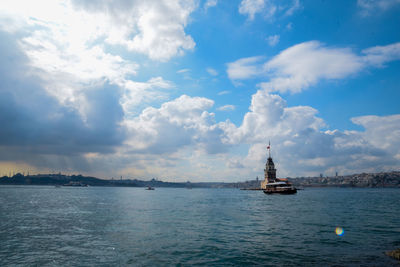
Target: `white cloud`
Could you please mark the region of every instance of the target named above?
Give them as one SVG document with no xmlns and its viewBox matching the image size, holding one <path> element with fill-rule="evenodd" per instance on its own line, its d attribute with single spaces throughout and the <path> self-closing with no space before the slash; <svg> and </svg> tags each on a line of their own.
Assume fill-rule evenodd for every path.
<svg viewBox="0 0 400 267">
<path fill-rule="evenodd" d="M 352 118 L 353 122 L 364 127 L 365 131 L 348 131 L 326 130 L 327 126 L 316 109 L 308 106 L 298 106 L 288 107 L 286 101 L 279 95 L 270 94 L 268 90 L 259 90 L 253 95 L 249 111 L 244 116 L 241 124 L 237 126 L 228 120 L 224 122 L 215 122 L 213 114 L 206 111 L 213 106 L 213 100 L 184 96 L 164 104 L 159 109 L 148 108 L 138 117 L 129 122 L 132 138 L 126 145 L 136 153 L 146 153 L 151 157 L 159 153 L 176 155 L 175 164 L 193 166 L 197 163 L 198 171 L 207 177 L 214 172 L 224 177 L 232 177 L 237 174 L 255 176 L 260 175 L 266 158 L 265 144 L 271 139 L 273 148 L 272 152 L 278 167 L 278 175 L 283 176 L 316 175 L 320 173 L 333 174 L 337 171 L 342 174 L 366 171 L 385 171 L 399 168 L 397 148 L 400 144 L 400 115 L 386 116 L 367 116 Z M 296 77 L 298 71 L 300 84 L 304 87 L 317 83 L 321 79 L 337 79 L 345 77 L 369 66 L 379 66 L 397 57 L 397 45 L 365 49 L 360 57 L 347 48 L 328 48 L 317 42 L 310 42 L 287 49 L 263 65 L 259 64 L 260 58 L 244 59 L 228 66 L 232 77 L 243 78 L 245 73 L 253 77 L 260 75 L 255 68 L 247 68 L 249 64 L 253 67 L 257 65 L 264 66 L 264 72 L 270 71 Z M 203 158 L 199 160 L 183 157 L 181 153 L 188 150 L 204 151 Z M 228 148 L 248 146 L 245 156 L 232 153 L 226 153 Z M 205 159 L 214 153 L 221 155 L 210 162 Z M 322 70 L 318 70 L 324 66 L 318 59 L 333 64 Z M 220 165 L 212 170 L 203 167 L 211 164 Z M 304 64 L 305 71 L 299 69 L 301 64 Z M 221 169 L 225 164 L 229 169 Z M 293 70 L 287 66 L 291 63 Z"/>
<path fill-rule="evenodd" d="M 384 116 L 365 116 L 353 118 L 353 122 L 364 127 L 366 131 L 331 131 L 323 130 L 326 126 L 323 120 L 317 116 L 317 110 L 307 106 L 301 106 L 287 107 L 286 101 L 278 95 L 271 95 L 264 90 L 260 90 L 253 96 L 249 112 L 245 114 L 242 124 L 238 127 L 228 121 L 220 124 L 226 133 L 227 142 L 233 144 L 251 144 L 246 157 L 240 160 L 246 170 L 254 170 L 254 175 L 261 174 L 261 169 L 266 159 L 266 144 L 270 139 L 272 143 L 272 154 L 278 166 L 278 175 L 283 176 L 316 175 L 322 172 L 332 175 L 337 171 L 342 174 L 366 171 L 370 172 L 394 170 L 400 167 L 397 157 L 400 143 L 400 115 Z"/>
<path fill-rule="evenodd" d="M 240 169 L 244 168 L 244 166 L 241 159 L 228 159 L 227 163 L 227 167 L 231 169 Z"/>
<path fill-rule="evenodd" d="M 366 49 L 362 51 L 362 55 L 358 55 L 348 48 L 327 47 L 317 41 L 311 41 L 295 45 L 284 50 L 270 60 L 261 65 L 261 61 L 262 57 L 257 57 L 243 58 L 228 64 L 227 72 L 230 79 L 234 81 L 239 80 L 250 79 L 256 77 L 268 77 L 270 81 L 260 83 L 259 86 L 271 92 L 279 92 L 283 93 L 287 92 L 296 93 L 300 92 L 315 84 L 322 79 L 341 79 L 355 74 L 368 67 L 380 67 L 385 63 L 400 59 L 400 43 L 397 43 L 385 46 L 378 46 Z"/>
<path fill-rule="evenodd" d="M 247 15 L 250 20 L 253 20 L 255 16 L 255 14 L 260 12 L 264 9 L 266 0 L 242 0 L 239 7 L 239 13 L 245 15 Z"/>
<path fill-rule="evenodd" d="M 124 48 L 146 55 L 153 59 L 164 61 L 194 47 L 194 41 L 184 31 L 190 14 L 197 5 L 192 1 L 123 1 L 110 3 L 106 1 L 34 1 L 0 1 L 0 29 L 4 42 L 0 53 L 14 55 L 7 62 L 8 73 L 3 72 L 4 68 L 0 68 L 0 76 L 9 83 L 16 85 L 11 88 L 3 84 L 1 88 L 1 107 L 9 106 L 10 114 L 0 114 L 0 121 L 6 120 L 9 132 L 1 132 L 0 151 L 6 150 L 10 160 L 25 161 L 39 168 L 54 166 L 63 170 L 71 168 L 77 170 L 89 170 L 91 166 L 102 168 L 109 159 L 122 160 L 113 164 L 122 164 L 130 154 L 121 144 L 127 137 L 127 126 L 138 111 L 137 106 L 167 100 L 168 91 L 175 86 L 161 77 L 154 77 L 143 83 L 132 80 L 140 65 L 126 58 Z M 30 131 L 20 131 L 20 125 L 33 126 Z M 20 116 L 13 121 L 9 116 L 14 114 L 17 109 Z M 205 140 L 202 149 L 212 151 L 212 146 L 208 148 Z M 0 156 L 0 162 L 5 156 L 4 152 Z M 207 139 L 207 134 L 198 136 Z M 210 120 L 214 114 L 208 112 Z M 213 132 L 211 128 L 209 132 L 210 139 Z M 207 120 L 205 112 L 203 120 Z M 13 95 L 7 92 L 13 90 Z M 11 103 L 6 105 L 2 101 Z"/>
<path fill-rule="evenodd" d="M 283 17 L 292 15 L 302 7 L 299 0 L 280 1 L 272 0 L 242 0 L 239 6 L 239 12 L 240 14 L 248 16 L 248 20 L 253 21 L 257 13 L 261 13 L 266 19 L 272 19 L 279 16 Z"/>
<path fill-rule="evenodd" d="M 125 57 L 126 53 L 120 53 L 121 47 L 136 52 L 145 54 L 152 59 L 164 61 L 193 48 L 195 44 L 191 37 L 184 32 L 190 15 L 197 5 L 194 1 L 168 1 L 164 0 L 142 1 L 131 0 L 118 2 L 98 1 L 64 1 L 58 0 L 50 1 L 44 0 L 34 1 L 17 0 L 0 2 L 0 29 L 10 32 L 18 41 L 19 49 L 23 51 L 29 60 L 30 74 L 40 78 L 43 82 L 43 87 L 62 104 L 78 110 L 85 119 L 89 99 L 85 98 L 85 92 L 109 83 L 118 86 L 122 92 L 121 102 L 127 115 L 132 112 L 139 102 L 146 103 L 152 99 L 157 100 L 164 100 L 168 97 L 163 91 L 157 90 L 167 88 L 160 76 L 145 83 L 132 81 L 132 75 L 136 75 L 139 65 Z M 114 49 L 114 45 L 118 45 L 118 49 Z"/>
<path fill-rule="evenodd" d="M 315 84 L 319 79 L 336 79 L 343 78 L 351 74 L 358 72 L 363 66 L 360 58 L 353 53 L 350 49 L 344 48 L 326 48 L 320 42 L 312 41 L 293 46 L 283 51 L 272 59 L 264 64 L 264 72 L 271 77 L 271 81 L 261 85 L 271 91 L 288 92 L 299 92 L 308 87 Z"/>
<path fill-rule="evenodd" d="M 186 68 L 185 69 L 181 69 L 176 72 L 181 74 L 182 73 L 186 73 L 192 71 L 190 69 Z"/>
<path fill-rule="evenodd" d="M 218 95 L 224 95 L 232 93 L 230 92 L 232 91 L 225 90 L 220 92 L 219 91 Z"/>
<path fill-rule="evenodd" d="M 131 23 L 130 28 L 139 30 L 138 32 L 131 40 L 127 37 L 135 33 L 131 30 L 125 33 L 125 40 L 114 39 L 109 41 L 112 43 L 122 44 L 132 51 L 136 51 L 147 55 L 151 58 L 157 60 L 165 61 L 176 55 L 182 55 L 185 50 L 190 50 L 194 48 L 195 44 L 191 36 L 187 35 L 184 30 L 187 24 L 189 16 L 196 6 L 194 1 L 185 1 L 187 2 L 165 0 L 165 1 L 159 0 L 156 4 L 145 1 L 141 2 L 133 2 L 138 4 L 132 6 L 139 9 L 139 13 L 129 15 L 137 19 Z"/>
<path fill-rule="evenodd" d="M 250 112 L 246 113 L 243 119 L 242 125 L 235 130 L 234 131 L 228 130 L 232 143 L 242 142 L 249 143 L 256 143 L 263 142 L 274 136 L 282 136 L 287 135 L 291 136 L 303 130 L 308 129 L 317 130 L 325 125 L 322 120 L 315 116 L 317 112 L 315 109 L 305 106 L 301 106 L 288 108 L 286 105 L 286 101 L 277 95 L 272 95 L 263 90 L 260 90 L 252 96 L 252 100 L 249 108 Z"/>
<path fill-rule="evenodd" d="M 124 93 L 123 94 L 120 101 L 123 108 L 126 116 L 129 117 L 137 113 L 138 108 L 143 108 L 143 105 L 147 105 L 159 99 L 159 101 L 168 99 L 169 96 L 165 89 L 169 89 L 174 87 L 173 83 L 165 80 L 161 77 L 155 77 L 145 82 L 137 82 L 129 80 L 125 81 L 123 85 L 122 85 Z"/>
<path fill-rule="evenodd" d="M 1 16 L 0 20 L 1 28 L 13 40 L 3 39 L 0 51 L 6 61 L 7 69 L 0 67 L 1 87 L 0 106 L 8 112 L 0 112 L 0 119 L 6 127 L 1 129 L 0 160 L 25 162 L 43 169 L 52 166 L 73 170 L 107 169 L 123 169 L 145 175 L 159 174 L 161 178 L 180 175 L 184 179 L 195 176 L 204 179 L 212 177 L 241 180 L 245 175 L 262 173 L 266 153 L 265 144 L 269 138 L 273 143 L 273 155 L 281 175 L 316 173 L 337 170 L 344 172 L 388 170 L 399 167 L 400 121 L 399 115 L 387 116 L 367 116 L 352 118 L 353 122 L 364 127 L 365 131 L 328 131 L 317 110 L 307 106 L 288 107 L 286 102 L 281 96 L 270 94 L 269 91 L 297 92 L 317 83 L 320 79 L 341 79 L 368 67 L 383 67 L 388 61 L 400 59 L 399 44 L 367 48 L 359 55 L 347 48 L 327 47 L 317 41 L 292 46 L 267 62 L 263 57 L 246 58 L 227 64 L 229 79 L 240 80 L 258 77 L 270 77 L 269 83 L 263 84 L 268 90 L 260 90 L 254 95 L 249 109 L 238 126 L 228 120 L 224 122 L 216 122 L 214 114 L 210 111 L 215 101 L 206 98 L 183 96 L 168 102 L 169 92 L 175 85 L 159 76 L 140 82 L 132 80 L 140 65 L 114 53 L 112 43 L 159 60 L 166 60 L 194 47 L 194 41 L 184 30 L 196 5 L 193 1 L 123 1 L 117 2 L 95 1 L 64 2 L 58 1 L 0 1 Z M 241 11 L 253 19 L 258 12 L 250 7 L 251 1 L 242 1 L 248 6 Z M 154 101 L 163 102 L 158 108 L 147 106 Z M 143 104 L 147 107 L 140 112 L 134 108 Z M 224 111 L 234 107 L 227 105 L 217 109 Z M 240 151 L 227 153 L 231 147 Z M 218 95 L 227 94 L 231 91 L 221 91 Z M 189 69 L 183 69 L 177 73 L 186 73 Z M 11 89 L 7 84 L 16 84 Z"/>
<path fill-rule="evenodd" d="M 145 109 L 139 117 L 127 122 L 131 138 L 126 143 L 124 148 L 137 155 L 144 154 L 148 155 L 147 166 L 156 163 L 157 154 L 174 155 L 169 161 L 175 165 L 164 169 L 169 173 L 173 170 L 182 172 L 177 166 L 191 166 L 197 170 L 196 175 L 207 177 L 218 174 L 219 179 L 241 175 L 237 178 L 260 175 L 266 158 L 266 143 L 270 138 L 273 148 L 273 155 L 278 167 L 279 176 L 293 175 L 310 175 L 337 170 L 341 173 L 356 169 L 362 171 L 368 169 L 370 161 L 367 157 L 377 157 L 379 167 L 388 168 L 395 166 L 393 162 L 386 166 L 382 165 L 384 161 L 395 157 L 394 152 L 383 157 L 378 154 L 379 149 L 370 149 L 369 146 L 374 146 L 372 139 L 380 139 L 371 135 L 368 130 L 364 132 L 355 132 L 323 131 L 326 126 L 323 120 L 317 116 L 317 110 L 307 106 L 287 107 L 286 101 L 278 95 L 272 95 L 263 90 L 259 90 L 252 98 L 250 110 L 244 117 L 242 124 L 238 127 L 229 121 L 216 123 L 213 114 L 206 111 L 213 106 L 213 101 L 204 98 L 184 96 L 163 104 L 159 109 L 151 108 Z M 373 120 L 374 125 L 368 125 L 367 118 L 362 117 L 356 120 L 361 121 L 366 129 L 383 129 L 379 135 L 387 134 L 390 130 L 394 139 L 399 140 L 396 133 L 398 126 L 386 127 L 390 124 L 397 125 L 393 120 Z M 250 144 L 246 156 L 240 156 L 227 152 L 228 147 L 245 145 Z M 354 155 L 360 156 L 364 154 L 367 164 L 352 161 Z M 194 158 L 186 156 L 187 151 L 201 151 L 206 154 L 199 154 Z M 213 153 L 219 153 L 221 157 L 212 157 Z M 217 164 L 212 168 L 203 168 L 212 164 Z M 359 143 L 354 140 L 365 140 Z M 379 126 L 379 121 L 385 122 Z M 225 165 L 229 168 L 220 168 Z"/>
<path fill-rule="evenodd" d="M 375 14 L 380 11 L 385 11 L 394 6 L 400 4 L 400 0 L 358 0 L 357 3 L 363 16 L 367 16 L 373 14 Z"/>
<path fill-rule="evenodd" d="M 267 39 L 268 42 L 270 46 L 274 46 L 278 44 L 279 42 L 280 36 L 278 35 L 271 35 L 273 36 L 269 36 Z"/>
<path fill-rule="evenodd" d="M 205 98 L 182 95 L 176 99 L 165 103 L 158 109 L 151 107 L 144 109 L 140 115 L 132 120 L 126 121 L 127 126 L 131 132 L 132 139 L 127 141 L 127 145 L 129 145 L 133 151 L 150 153 L 166 153 L 175 152 L 189 145 L 196 147 L 200 147 L 209 153 L 217 153 L 226 149 L 221 137 L 224 133 L 215 122 L 214 114 L 206 111 L 211 108 L 214 104 L 212 100 Z"/>
<path fill-rule="evenodd" d="M 252 57 L 244 58 L 238 60 L 227 64 L 227 71 L 228 77 L 232 80 L 248 79 L 251 78 L 255 77 L 261 74 L 262 73 L 261 62 L 260 62 L 263 58 L 264 57 L 257 56 L 256 57 Z"/>
<path fill-rule="evenodd" d="M 54 43 L 44 40 L 37 36 L 46 34 L 50 36 L 55 32 L 42 32 L 35 33 L 30 37 L 25 38 L 20 41 L 20 45 L 30 60 L 30 64 L 34 72 L 43 79 L 46 83 L 45 87 L 49 93 L 55 97 L 63 104 L 74 103 L 79 100 L 79 95 L 84 88 L 101 83 L 107 80 L 114 84 L 118 84 L 125 79 L 126 75 L 132 74 L 136 74 L 137 64 L 123 59 L 116 55 L 105 53 L 101 47 L 97 45 L 89 48 L 85 47 L 79 45 L 75 46 L 69 43 Z"/>
<path fill-rule="evenodd" d="M 231 111 L 235 109 L 235 106 L 233 105 L 226 105 L 222 106 L 218 108 L 217 109 L 217 110 L 222 111 Z"/>
<path fill-rule="evenodd" d="M 381 67 L 384 63 L 396 60 L 400 60 L 400 43 L 395 43 L 390 45 L 384 46 L 377 46 L 366 49 L 361 52 L 364 54 L 363 59 L 365 63 L 365 64 L 373 66 Z"/>
<path fill-rule="evenodd" d="M 215 7 L 217 5 L 218 1 L 219 0 L 207 0 L 205 4 L 204 5 L 204 9 L 206 10 L 211 7 Z"/>
<path fill-rule="evenodd" d="M 375 147 L 383 149 L 392 153 L 398 153 L 398 149 L 400 146 L 400 115 L 378 116 L 364 116 L 352 118 L 352 122 L 359 125 L 364 126 L 365 130 L 362 135 L 365 139 L 370 140 L 370 143 Z"/>
<path fill-rule="evenodd" d="M 217 76 L 218 74 L 218 72 L 214 69 L 209 67 L 209 68 L 206 69 L 206 70 L 209 74 L 213 76 Z"/>
<path fill-rule="evenodd" d="M 0 3 L 2 11 L 2 19 L 7 18 L 7 24 L 3 23 L 1 27 L 14 30 L 28 27 L 37 26 L 36 37 L 42 42 L 58 43 L 68 44 L 68 48 L 81 47 L 102 39 L 109 44 L 121 45 L 132 51 L 142 53 L 156 60 L 166 61 L 174 56 L 183 54 L 185 50 L 191 50 L 196 45 L 191 36 L 187 35 L 184 30 L 188 22 L 189 16 L 196 7 L 196 2 L 190 0 L 185 2 L 170 0 L 137 1 L 133 0 L 117 3 L 105 1 L 50 1 L 44 0 L 36 1 L 33 5 L 31 1 L 21 0 L 16 1 L 4 1 Z M 46 34 L 51 30 L 51 35 Z"/>
<path fill-rule="evenodd" d="M 293 0 L 292 4 L 289 7 L 286 11 L 285 14 L 286 16 L 290 16 L 294 14 L 294 12 L 300 9 L 301 7 L 300 0 Z"/>
</svg>

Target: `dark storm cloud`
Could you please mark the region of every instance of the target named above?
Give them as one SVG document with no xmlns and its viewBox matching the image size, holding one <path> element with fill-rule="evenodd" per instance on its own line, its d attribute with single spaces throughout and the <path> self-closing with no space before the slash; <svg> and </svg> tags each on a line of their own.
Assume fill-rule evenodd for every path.
<svg viewBox="0 0 400 267">
<path fill-rule="evenodd" d="M 57 99 L 49 95 L 43 86 L 43 81 L 29 74 L 33 72 L 29 65 L 29 61 L 21 51 L 13 35 L 0 32 L 0 94 L 0 160 L 21 160 L 25 158 L 30 158 L 34 155 L 72 155 L 79 158 L 80 153 L 93 152 L 108 153 L 113 152 L 115 147 L 121 144 L 124 138 L 124 128 L 120 126 L 123 116 L 123 110 L 119 103 L 120 93 L 118 88 L 107 83 L 98 87 L 87 89 L 83 95 L 85 106 L 85 118 L 79 113 L 77 109 L 60 104 Z"/>
</svg>

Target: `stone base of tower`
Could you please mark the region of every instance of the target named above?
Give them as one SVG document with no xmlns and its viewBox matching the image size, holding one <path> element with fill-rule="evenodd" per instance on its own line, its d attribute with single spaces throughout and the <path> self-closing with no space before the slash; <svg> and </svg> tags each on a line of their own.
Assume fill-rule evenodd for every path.
<svg viewBox="0 0 400 267">
<path fill-rule="evenodd" d="M 268 181 L 265 180 L 261 182 L 261 187 L 260 185 L 261 189 L 266 189 L 266 184 L 267 186 Z"/>
</svg>

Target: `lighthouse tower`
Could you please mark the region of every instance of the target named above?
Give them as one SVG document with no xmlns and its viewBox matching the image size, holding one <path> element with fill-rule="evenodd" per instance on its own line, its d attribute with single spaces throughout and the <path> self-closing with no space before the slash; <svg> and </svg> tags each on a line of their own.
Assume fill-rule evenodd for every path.
<svg viewBox="0 0 400 267">
<path fill-rule="evenodd" d="M 266 184 L 276 182 L 276 171 L 273 160 L 272 159 L 270 151 L 270 141 L 269 144 L 267 147 L 268 152 L 268 157 L 264 171 L 265 177 L 264 181 L 261 184 L 261 188 L 264 189 L 266 188 Z"/>
</svg>

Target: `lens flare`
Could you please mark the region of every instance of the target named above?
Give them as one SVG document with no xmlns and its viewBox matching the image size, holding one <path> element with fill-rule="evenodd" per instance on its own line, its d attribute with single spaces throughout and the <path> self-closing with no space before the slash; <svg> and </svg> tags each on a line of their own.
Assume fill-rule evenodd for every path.
<svg viewBox="0 0 400 267">
<path fill-rule="evenodd" d="M 341 236 L 345 233 L 344 232 L 343 228 L 339 227 L 336 227 L 335 231 L 336 235 Z"/>
</svg>

